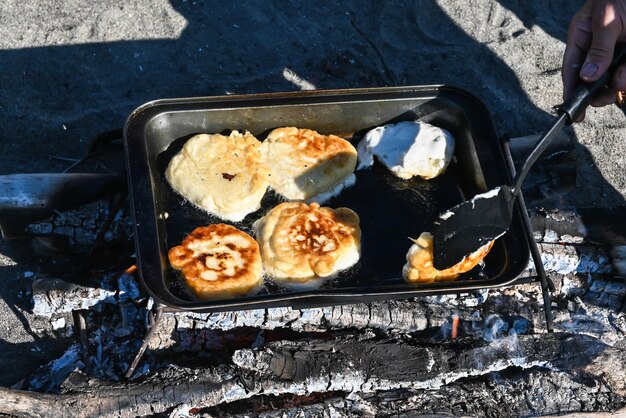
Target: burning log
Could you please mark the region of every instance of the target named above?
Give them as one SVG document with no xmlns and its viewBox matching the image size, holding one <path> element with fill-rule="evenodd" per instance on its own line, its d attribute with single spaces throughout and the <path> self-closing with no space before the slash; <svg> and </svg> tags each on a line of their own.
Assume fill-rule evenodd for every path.
<svg viewBox="0 0 626 418">
<path fill-rule="evenodd" d="M 307 397 L 266 396 L 256 402 L 245 400 L 198 410 L 211 417 L 229 416 L 235 418 L 251 417 L 318 416 L 346 417 L 361 416 L 369 417 L 380 416 L 390 416 L 407 418 L 418 416 L 463 416 L 482 417 L 505 416 L 536 416 L 540 414 L 557 414 L 570 418 L 590 417 L 603 418 L 619 416 L 626 413 L 626 409 L 620 409 L 612 413 L 593 412 L 600 410 L 615 410 L 620 404 L 607 390 L 606 386 L 599 385 L 592 390 L 598 394 L 590 397 L 586 394 L 590 387 L 566 374 L 538 369 L 508 373 L 508 380 L 495 373 L 481 379 L 470 379 L 446 386 L 437 391 L 423 390 L 404 390 L 382 391 L 372 394 L 356 394 L 332 393 L 333 397 L 310 396 L 314 401 L 307 402 Z M 576 413 L 563 415 L 561 413 L 574 410 L 588 412 L 589 414 Z M 191 410 L 185 407 L 179 409 L 182 413 Z"/>
<path fill-rule="evenodd" d="M 205 408 L 258 396 L 291 394 L 305 396 L 320 392 L 333 392 L 363 394 L 384 397 L 391 393 L 407 396 L 411 402 L 403 402 L 410 407 L 438 413 L 447 412 L 484 416 L 497 405 L 504 415 L 525 415 L 540 410 L 544 413 L 582 411 L 588 408 L 611 409 L 624 405 L 626 392 L 626 350 L 608 346 L 591 337 L 560 333 L 537 336 L 507 336 L 488 343 L 477 339 L 464 339 L 444 344 L 429 345 L 408 336 L 396 341 L 382 340 L 363 341 L 353 336 L 340 337 L 329 341 L 278 341 L 261 348 L 237 350 L 233 356 L 233 366 L 225 365 L 200 369 L 170 367 L 141 382 L 117 384 L 98 382 L 75 373 L 65 384 L 66 393 L 53 395 L 1 389 L 0 412 L 22 416 L 70 415 L 75 416 L 130 416 L 159 413 L 176 408 Z M 521 380 L 500 382 L 494 373 L 511 373 Z M 381 403 L 381 407 L 400 407 L 400 402 Z M 537 397 L 545 389 L 543 396 Z"/>
<path fill-rule="evenodd" d="M 388 334 L 399 333 L 410 333 L 452 326 L 455 316 L 459 322 L 467 324 L 483 321 L 489 315 L 480 311 L 479 305 L 489 297 L 489 291 L 471 294 L 453 295 L 419 298 L 409 300 L 377 302 L 300 310 L 289 308 L 281 308 L 208 314 L 197 314 L 185 312 L 166 313 L 150 345 L 150 349 L 162 349 L 179 346 L 200 348 L 194 343 L 200 332 L 204 333 L 202 338 L 206 339 L 218 330 L 224 332 L 231 330 L 250 328 L 261 330 L 289 329 L 298 333 L 328 333 L 358 329 L 363 331 L 374 330 Z M 540 307 L 533 311 L 524 312 L 524 316 L 529 318 L 540 313 Z M 531 318 L 525 321 L 532 322 Z"/>
<path fill-rule="evenodd" d="M 259 350 L 239 350 L 233 357 L 233 361 L 239 368 L 265 376 L 301 383 L 298 394 L 327 390 L 340 390 L 350 392 L 368 392 L 401 388 L 420 389 L 436 389 L 469 376 L 478 376 L 512 367 L 527 369 L 538 367 L 583 375 L 603 376 L 614 392 L 622 397 L 626 395 L 626 373 L 611 373 L 614 367 L 622 367 L 626 361 L 626 354 L 623 350 L 605 345 L 592 338 L 565 334 L 549 334 L 538 336 L 517 336 L 513 334 L 486 344 L 474 340 L 458 346 L 442 344 L 429 347 L 396 341 L 389 342 L 349 341 L 308 342 L 304 343 L 282 342 L 272 343 Z"/>
</svg>

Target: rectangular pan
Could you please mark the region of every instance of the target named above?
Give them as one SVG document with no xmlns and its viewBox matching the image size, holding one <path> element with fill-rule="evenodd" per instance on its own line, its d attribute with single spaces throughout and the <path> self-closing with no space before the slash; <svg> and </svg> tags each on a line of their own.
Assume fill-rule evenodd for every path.
<svg viewBox="0 0 626 418">
<path fill-rule="evenodd" d="M 485 106 L 475 97 L 460 89 L 447 86 L 414 86 L 410 87 L 377 88 L 159 100 L 144 104 L 130 115 L 125 126 L 125 145 L 130 193 L 135 226 L 136 251 L 141 279 L 145 287 L 155 300 L 175 309 L 206 312 L 289 306 L 296 308 L 331 305 L 446 293 L 455 293 L 508 285 L 514 281 L 528 265 L 529 247 L 519 206 L 515 211 L 513 223 L 509 231 L 497 241 L 485 261 L 485 267 L 465 274 L 457 281 L 417 285 L 405 284 L 401 272 L 411 242 L 407 239 L 429 230 L 440 212 L 468 198 L 510 181 L 511 176 L 490 116 Z M 166 253 L 196 227 L 220 221 L 181 199 L 166 182 L 164 172 L 171 158 L 192 135 L 199 133 L 214 133 L 232 130 L 249 131 L 262 140 L 274 128 L 285 126 L 314 129 L 323 134 L 337 134 L 356 143 L 370 128 L 404 120 L 421 120 L 449 130 L 456 140 L 455 159 L 443 176 L 430 181 L 417 179 L 403 180 L 394 177 L 378 163 L 370 170 L 357 171 L 357 184 L 323 205 L 333 207 L 348 206 L 361 217 L 362 255 L 359 263 L 318 290 L 301 292 L 285 291 L 270 283 L 256 296 L 219 301 L 197 301 L 185 291 L 182 279 L 168 264 Z M 269 191 L 262 202 L 262 209 L 234 225 L 248 232 L 252 223 L 281 200 Z"/>
</svg>

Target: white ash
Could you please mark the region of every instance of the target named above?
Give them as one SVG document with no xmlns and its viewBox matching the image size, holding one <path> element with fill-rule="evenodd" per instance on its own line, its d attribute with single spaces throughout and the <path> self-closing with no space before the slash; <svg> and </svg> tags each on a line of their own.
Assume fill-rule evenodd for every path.
<svg viewBox="0 0 626 418">
<path fill-rule="evenodd" d="M 390 301 L 364 304 L 345 305 L 305 309 L 294 309 L 289 307 L 203 314 L 188 312 L 167 313 L 165 317 L 170 317 L 175 321 L 177 330 L 205 328 L 227 330 L 242 327 L 256 327 L 266 329 L 285 327 L 298 331 L 311 332 L 348 327 L 375 328 L 385 330 L 390 330 L 399 327 L 408 332 L 426 329 L 427 323 L 425 318 L 421 317 L 421 311 L 411 311 L 411 301 Z"/>
<path fill-rule="evenodd" d="M 98 288 L 80 286 L 52 278 L 39 278 L 33 282 L 33 313 L 50 318 L 50 327 L 65 336 L 71 335 L 74 331 L 74 327 L 68 325 L 68 313 L 74 310 L 80 310 L 85 312 L 89 350 L 88 369 L 91 376 L 118 381 L 122 379 L 131 360 L 136 353 L 146 329 L 146 315 L 145 306 L 148 300 L 138 287 L 134 277 L 124 273 L 103 276 Z M 54 382 L 46 383 L 53 391 L 74 368 L 62 368 L 65 376 L 57 378 L 61 372 L 55 372 Z M 43 368 L 32 378 L 49 382 L 50 368 Z M 151 365 L 147 364 L 139 368 L 136 377 L 148 373 Z M 77 348 L 73 345 L 66 354 L 66 359 L 73 355 Z M 78 350 L 82 353 L 82 346 Z"/>
<path fill-rule="evenodd" d="M 550 225 L 559 224 L 566 224 L 574 234 L 562 234 L 556 242 L 565 243 L 579 244 L 583 243 L 588 235 L 587 229 L 580 216 L 576 211 L 558 210 L 547 212 L 546 219 L 547 229 L 553 233 L 558 234 L 550 229 Z"/>
<path fill-rule="evenodd" d="M 54 314 L 71 312 L 75 310 L 81 310 L 88 309 L 103 303 L 116 303 L 115 295 L 117 291 L 111 287 L 105 280 L 102 288 L 95 288 L 73 284 L 56 278 L 38 278 L 33 282 L 32 299 L 32 311 L 35 315 L 49 317 Z"/>
<path fill-rule="evenodd" d="M 554 272 L 560 274 L 569 274 L 576 272 L 580 263 L 580 259 L 574 246 L 562 245 L 540 244 L 542 262 L 546 271 Z"/>
<path fill-rule="evenodd" d="M 108 215 L 108 209 L 106 201 L 101 201 L 82 206 L 79 208 L 56 213 L 48 219 L 31 224 L 26 227 L 26 232 L 31 234 L 40 235 L 60 235 L 69 237 L 71 245 L 79 247 L 87 247 L 95 242 L 98 232 L 102 227 Z M 118 212 L 109 230 L 104 237 L 105 241 L 111 241 L 132 236 L 132 222 L 128 210 L 125 208 Z"/>
<path fill-rule="evenodd" d="M 557 231 L 549 230 L 551 229 L 546 229 L 543 236 L 543 242 L 548 243 L 558 243 L 560 238 L 556 232 Z"/>
<path fill-rule="evenodd" d="M 604 343 L 611 346 L 619 345 L 626 341 L 626 314 L 623 312 L 616 312 L 605 307 L 600 307 L 589 304 L 579 297 L 575 297 L 568 302 L 565 309 L 556 309 L 553 311 L 555 328 L 558 331 L 578 333 L 591 336 L 598 339 Z"/>
<path fill-rule="evenodd" d="M 57 330 L 62 329 L 66 327 L 66 321 L 64 317 L 61 317 L 51 321 L 52 328 L 53 330 Z"/>
<path fill-rule="evenodd" d="M 328 377 L 314 376 L 301 381 L 263 387 L 263 393 L 280 395 L 286 393 L 305 394 L 317 391 L 325 392 L 335 390 L 360 393 L 384 390 L 395 390 L 399 388 L 440 390 L 466 377 L 473 376 L 488 376 L 493 372 L 516 367 L 523 370 L 539 367 L 544 369 L 553 367 L 546 360 L 527 358 L 520 350 L 517 334 L 538 331 L 528 320 L 521 320 L 508 310 L 508 306 L 497 300 L 511 301 L 511 292 L 519 292 L 516 288 L 506 289 L 494 289 L 484 293 L 485 305 L 505 306 L 506 316 L 486 314 L 479 305 L 463 332 L 466 338 L 471 335 L 492 342 L 482 351 L 476 349 L 472 368 L 446 372 L 432 378 L 415 381 L 406 381 L 374 379 L 357 370 L 352 371 L 346 370 L 331 373 Z M 361 308 L 357 305 L 334 310 L 309 309 L 301 311 L 285 308 L 270 310 L 248 311 L 253 314 L 248 317 L 245 313 L 217 314 L 187 314 L 182 316 L 179 329 L 189 332 L 204 321 L 226 325 L 253 323 L 257 321 L 268 327 L 288 327 L 292 324 L 304 330 L 308 324 L 314 329 L 328 329 L 327 320 L 343 316 L 352 318 L 347 323 L 362 323 Z M 615 313 L 611 316 L 604 314 L 607 309 L 590 307 L 580 300 L 568 306 L 575 312 L 569 313 L 557 310 L 556 319 L 557 329 L 592 335 L 611 345 L 618 345 L 621 340 L 607 337 L 618 332 L 623 336 L 626 324 L 621 313 Z M 90 345 L 94 350 L 90 360 L 91 373 L 102 378 L 119 380 L 122 366 L 126 366 L 137 346 L 123 346 L 129 338 L 119 339 L 112 330 L 121 323 L 119 319 L 90 332 Z M 262 355 L 249 349 L 236 351 L 233 360 L 238 367 L 261 367 L 269 363 L 262 360 Z M 220 402 L 241 399 L 252 395 L 239 385 L 229 385 Z M 226 348 L 217 340 L 219 335 L 205 329 L 207 343 L 200 349 L 222 351 Z M 134 377 L 155 372 L 154 362 L 159 358 L 144 359 Z M 596 284 L 595 289 L 621 294 L 621 290 L 610 282 Z M 505 354 L 504 359 L 492 362 L 487 354 L 487 347 Z M 394 306 L 406 313 L 412 304 L 418 307 L 419 301 L 408 302 Z M 393 333 L 393 321 L 386 324 L 367 324 L 386 328 Z M 457 309 L 463 309 L 462 300 L 461 296 L 456 303 Z M 166 315 L 171 319 L 177 319 L 182 313 Z M 266 344 L 257 348 L 268 354 Z M 619 324 L 614 326 L 607 325 L 607 320 Z M 431 369 L 438 361 L 432 357 Z M 252 346 L 259 345 L 258 335 Z M 302 324 L 303 318 L 313 323 Z M 368 339 L 374 339 L 376 334 L 369 334 Z M 448 303 L 442 300 L 442 309 Z M 243 360 L 250 355 L 254 356 L 248 360 Z M 386 302 L 379 305 L 389 307 Z M 432 327 L 432 322 L 424 328 Z M 397 311 L 394 315 L 403 315 Z M 540 311 L 534 314 L 541 315 Z"/>
<path fill-rule="evenodd" d="M 560 288 L 560 292 L 566 297 L 571 298 L 569 297 L 581 296 L 584 294 L 587 287 L 588 280 L 581 277 L 584 275 L 565 275 L 561 281 L 562 285 Z"/>
<path fill-rule="evenodd" d="M 29 390 L 36 390 L 50 391 L 59 385 L 74 370 L 83 368 L 84 364 L 81 359 L 81 350 L 79 344 L 74 344 L 58 359 L 53 361 L 39 369 L 38 373 L 29 381 Z"/>
<path fill-rule="evenodd" d="M 539 243 L 543 267 L 548 274 L 567 275 L 575 273 L 582 273 L 605 274 L 607 275 L 616 273 L 609 260 L 611 260 L 605 250 L 601 247 L 585 244 L 581 245 L 559 244 Z M 522 276 L 532 276 L 537 274 L 533 258 L 529 258 L 528 265 Z"/>
<path fill-rule="evenodd" d="M 419 299 L 429 303 L 444 305 L 459 306 L 470 308 L 479 306 L 485 302 L 489 296 L 490 290 L 488 289 L 481 289 L 471 293 L 449 294 L 421 297 Z"/>
<path fill-rule="evenodd" d="M 275 394 L 292 393 L 298 395 L 308 395 L 314 392 L 335 391 L 360 392 L 372 392 L 381 390 L 406 389 L 425 389 L 434 390 L 470 376 L 480 376 L 506 369 L 513 366 L 523 369 L 529 369 L 534 367 L 555 368 L 548 361 L 530 358 L 522 351 L 515 336 L 510 338 L 497 340 L 486 346 L 473 349 L 470 357 L 473 363 L 459 369 L 438 373 L 435 377 L 422 379 L 418 377 L 410 378 L 406 376 L 407 380 L 396 379 L 392 381 L 382 377 L 373 376 L 366 372 L 355 368 L 349 363 L 339 371 L 332 372 L 327 375 L 313 376 L 301 375 L 299 384 L 292 384 L 264 390 L 264 394 Z M 284 355 L 275 351 L 271 347 L 256 351 L 246 349 L 236 351 L 232 358 L 234 364 L 243 369 L 257 372 L 263 375 L 270 375 L 274 373 L 273 366 L 277 357 L 284 361 L 292 361 L 288 354 Z M 293 380 L 295 376 L 280 376 L 287 381 Z M 498 352 L 498 358 L 494 359 L 493 352 Z M 287 370 L 290 365 L 286 365 L 283 370 Z M 293 361 L 297 362 L 298 358 L 294 356 Z M 299 368 L 296 363 L 295 369 Z"/>
</svg>

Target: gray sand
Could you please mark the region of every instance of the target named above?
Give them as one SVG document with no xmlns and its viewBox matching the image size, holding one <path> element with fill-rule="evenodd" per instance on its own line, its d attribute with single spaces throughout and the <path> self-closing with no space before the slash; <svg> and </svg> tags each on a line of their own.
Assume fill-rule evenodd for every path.
<svg viewBox="0 0 626 418">
<path fill-rule="evenodd" d="M 61 171 L 69 164 L 49 156 L 81 157 L 90 138 L 98 133 L 122 126 L 130 111 L 148 101 L 161 98 L 298 90 L 304 85 L 320 89 L 400 85 L 451 84 L 468 90 L 486 102 L 500 134 L 520 136 L 541 132 L 551 121 L 551 108 L 561 101 L 560 67 L 568 21 L 584 1 L 467 0 L 370 2 L 284 2 L 250 1 L 241 6 L 235 2 L 166 0 L 83 2 L 74 0 L 4 1 L 0 18 L 0 155 L 0 174 Z M 572 202 L 581 207 L 622 205 L 626 190 L 624 124 L 624 113 L 614 106 L 589 111 L 586 121 L 571 130 L 578 143 L 578 191 Z M 31 351 L 33 339 L 18 316 L 32 317 L 20 308 L 15 289 L 25 271 L 38 271 L 24 245 L 0 242 L 0 280 L 4 282 L 0 305 L 0 341 L 4 357 L 0 357 L 0 383 L 7 384 L 18 380 L 47 358 L 54 357 L 53 347 L 67 343 L 48 338 L 39 342 L 44 354 Z"/>
</svg>

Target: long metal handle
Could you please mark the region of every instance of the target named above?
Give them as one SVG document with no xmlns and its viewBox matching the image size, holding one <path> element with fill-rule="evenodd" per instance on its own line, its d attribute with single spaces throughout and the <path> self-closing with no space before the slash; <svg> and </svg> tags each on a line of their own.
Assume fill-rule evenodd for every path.
<svg viewBox="0 0 626 418">
<path fill-rule="evenodd" d="M 521 170 L 514 179 L 513 196 L 517 195 L 530 169 L 549 145 L 554 137 L 558 134 L 565 125 L 568 119 L 568 114 L 562 113 L 553 125 L 539 140 L 525 162 Z"/>
</svg>

